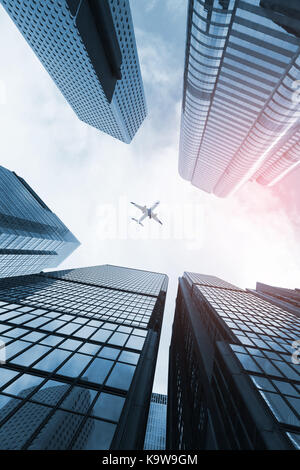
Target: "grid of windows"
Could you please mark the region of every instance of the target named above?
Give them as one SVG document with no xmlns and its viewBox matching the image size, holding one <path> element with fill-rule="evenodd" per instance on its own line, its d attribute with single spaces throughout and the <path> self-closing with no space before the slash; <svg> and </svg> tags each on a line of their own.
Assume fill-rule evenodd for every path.
<svg viewBox="0 0 300 470">
<path fill-rule="evenodd" d="M 18 280 L 5 283 L 5 287 L 0 287 L 0 298 L 15 302 L 19 302 L 23 305 L 34 306 L 43 309 L 56 310 L 55 318 L 63 319 L 65 314 L 70 314 L 72 319 L 76 315 L 80 315 L 86 317 L 86 323 L 89 319 L 116 321 L 125 325 L 147 327 L 154 307 L 156 303 L 156 297 L 137 294 L 133 292 L 125 292 L 114 289 L 108 289 L 100 287 L 68 282 L 57 279 L 50 279 L 38 276 L 32 279 L 28 279 L 26 285 L 18 285 Z M 3 314 L 7 318 L 11 318 L 16 317 L 17 322 L 21 322 L 25 319 L 30 318 L 31 314 L 21 316 L 19 311 Z M 32 324 L 36 326 L 43 323 L 43 319 L 37 318 Z M 39 309 L 37 315 L 40 316 Z"/>
<path fill-rule="evenodd" d="M 186 280 L 189 284 L 191 286 L 198 284 L 203 285 L 207 285 L 207 286 L 224 288 L 236 290 L 243 290 L 215 276 L 201 274 L 189 272 L 185 272 L 184 275 Z"/>
<path fill-rule="evenodd" d="M 295 82 L 300 76 L 300 42 L 299 35 L 275 21 L 278 17 L 269 5 L 262 6 L 261 0 L 230 0 L 226 2 L 219 1 L 189 0 L 181 129 L 179 159 L 179 171 L 182 177 L 201 189 L 225 197 L 243 181 L 251 176 L 262 162 L 258 159 L 266 154 L 263 172 L 267 170 L 266 179 L 268 183 L 299 163 L 299 151 L 297 143 L 286 153 L 285 148 L 287 139 L 283 136 L 279 143 L 279 147 L 285 155 L 284 157 L 274 154 L 272 148 L 274 141 L 289 130 L 290 126 L 298 122 L 298 113 L 297 104 L 293 98 L 295 91 Z M 286 19 L 293 15 L 287 6 L 282 13 Z M 296 132 L 292 138 L 299 138 Z M 265 181 L 258 177 L 258 182 Z"/>
<path fill-rule="evenodd" d="M 45 204 L 25 181 L 14 173 L 0 166 L 0 277 L 5 277 L 35 273 L 47 268 L 55 267 L 74 251 L 79 244 L 79 242 L 61 221 Z"/>
<path fill-rule="evenodd" d="M 207 285 L 207 276 L 185 273 L 180 285 L 175 316 L 170 353 L 169 392 L 170 410 L 171 442 L 181 449 L 208 448 L 234 448 L 245 449 L 282 448 L 299 448 L 300 432 L 300 365 L 292 360 L 293 342 L 300 338 L 300 318 L 285 310 L 241 289 L 218 285 Z M 276 432 L 272 438 L 264 434 L 264 429 L 271 426 Z M 260 420 L 261 416 L 268 416 L 268 424 L 262 425 Z M 191 283 L 191 276 L 196 283 Z"/>
<path fill-rule="evenodd" d="M 52 0 L 32 0 L 24 2 L 20 0 L 1 0 L 2 4 L 73 109 L 81 120 L 127 143 L 131 141 L 146 116 L 146 105 L 130 9 L 129 0 L 107 0 L 112 16 L 122 56 L 121 74 L 122 78 L 118 80 L 111 103 L 107 99 L 92 62 L 76 24 L 77 17 L 81 8 L 88 8 L 87 2 L 77 2 L 78 9 L 74 8 L 73 13 L 69 8 L 67 0 L 56 1 Z"/>
<path fill-rule="evenodd" d="M 167 396 L 162 394 L 152 393 L 147 425 L 147 427 L 144 445 L 144 450 L 164 450 L 166 447 L 166 426 L 167 404 Z"/>
<path fill-rule="evenodd" d="M 48 276 L 55 277 L 66 280 L 75 281 L 83 281 L 91 285 L 106 287 L 116 287 L 119 289 L 128 290 L 131 292 L 136 292 L 149 295 L 157 296 L 159 293 L 165 280 L 165 275 L 133 269 L 128 270 L 127 268 L 117 266 L 105 265 L 86 268 L 80 268 L 73 270 L 56 271 L 55 273 L 48 273 Z"/>
<path fill-rule="evenodd" d="M 0 366 L 0 449 L 108 449 L 111 445 L 144 350 L 151 332 L 148 323 L 155 310 L 157 297 L 118 290 L 116 279 L 109 288 L 50 278 L 43 274 L 1 280 L 0 300 L 0 348 L 2 362 Z M 123 276 L 131 277 L 130 269 L 123 269 Z M 109 280 L 102 273 L 101 282 L 109 284 Z M 142 285 L 144 271 L 140 271 Z M 142 368 L 144 374 L 149 364 Z M 81 270 L 80 280 L 84 281 Z"/>
</svg>

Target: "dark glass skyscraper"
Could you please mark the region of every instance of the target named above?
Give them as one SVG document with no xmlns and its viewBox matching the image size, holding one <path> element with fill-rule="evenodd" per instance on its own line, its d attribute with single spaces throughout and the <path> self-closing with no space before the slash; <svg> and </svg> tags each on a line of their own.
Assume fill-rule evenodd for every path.
<svg viewBox="0 0 300 470">
<path fill-rule="evenodd" d="M 299 117 L 300 39 L 300 6 L 298 0 L 188 0 L 188 13 L 179 159 L 179 172 L 182 177 L 204 191 L 223 197 L 234 191 L 245 182 L 251 179 L 265 185 L 271 185 L 300 163 Z"/>
<path fill-rule="evenodd" d="M 0 358 L 7 360 L 0 365 L 0 449 L 142 449 L 147 422 L 167 286 L 167 275 L 106 265 L 10 278 L 0 280 L 0 343 L 6 347 Z"/>
<path fill-rule="evenodd" d="M 146 116 L 146 105 L 130 8 L 129 0 L 0 0 L 2 4 L 39 59 L 79 118 L 88 124 L 129 144 Z"/>
<path fill-rule="evenodd" d="M 26 182 L 23 178 L 0 166 L 0 277 L 14 276 L 39 272 L 46 268 L 56 267 L 60 263 L 78 247 L 80 243 L 62 222 L 46 205 Z"/>
<path fill-rule="evenodd" d="M 145 434 L 144 450 L 166 450 L 166 429 L 167 407 L 167 396 L 162 394 L 152 393 L 147 425 L 146 436 Z"/>
<path fill-rule="evenodd" d="M 256 290 L 249 289 L 249 291 L 255 294 L 259 297 L 264 299 L 300 317 L 300 289 L 291 289 L 272 286 L 263 283 L 257 282 L 256 286 Z"/>
<path fill-rule="evenodd" d="M 167 444 L 168 449 L 291 449 L 300 448 L 300 361 L 295 359 L 293 343 L 300 339 L 300 318 L 246 291 L 215 277 L 185 272 L 179 283 L 170 351 L 168 401 Z"/>
</svg>

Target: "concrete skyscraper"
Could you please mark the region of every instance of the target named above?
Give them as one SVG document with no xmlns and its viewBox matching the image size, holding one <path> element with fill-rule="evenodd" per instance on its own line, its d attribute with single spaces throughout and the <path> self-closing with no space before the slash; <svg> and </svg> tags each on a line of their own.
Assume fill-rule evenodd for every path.
<svg viewBox="0 0 300 470">
<path fill-rule="evenodd" d="M 164 274 L 106 265 L 1 279 L 0 284 L 0 340 L 5 346 L 6 361 L 0 365 L 0 449 L 75 449 L 80 450 L 120 449 L 127 450 L 143 448 L 155 368 L 168 281 Z"/>
<path fill-rule="evenodd" d="M 300 77 L 300 4 L 297 0 L 189 0 L 188 13 L 179 158 L 179 172 L 182 177 L 204 191 L 223 197 L 238 189 L 245 181 L 254 180 L 265 185 L 271 185 L 300 163 L 299 81 Z"/>
<path fill-rule="evenodd" d="M 37 273 L 46 268 L 56 267 L 81 244 L 62 222 L 46 205 L 22 177 L 0 166 L 0 277 L 15 276 L 19 275 Z"/>
<path fill-rule="evenodd" d="M 3 6 L 35 53 L 79 118 L 88 124 L 128 144 L 132 139 L 146 116 L 146 105 L 130 8 L 129 0 L 11 0 L 0 0 Z"/>
<path fill-rule="evenodd" d="M 295 357 L 295 341 L 300 340 L 300 318 L 289 312 L 216 277 L 185 272 L 179 283 L 170 350 L 169 373 L 167 435 L 167 448 L 184 450 L 211 449 L 300 449 L 300 360 Z"/>
</svg>

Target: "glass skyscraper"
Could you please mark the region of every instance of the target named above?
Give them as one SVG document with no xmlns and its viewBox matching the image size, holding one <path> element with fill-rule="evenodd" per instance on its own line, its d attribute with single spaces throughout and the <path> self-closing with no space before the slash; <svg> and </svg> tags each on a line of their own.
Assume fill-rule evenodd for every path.
<svg viewBox="0 0 300 470">
<path fill-rule="evenodd" d="M 144 445 L 144 450 L 166 450 L 166 430 L 167 408 L 167 396 L 162 394 L 152 393 L 147 425 L 147 427 Z"/>
<path fill-rule="evenodd" d="M 79 449 L 83 450 L 118 449 L 143 449 L 146 428 L 168 280 L 164 274 L 107 265 L 0 279 L 0 343 L 4 346 L 2 350 L 0 372 L 0 449 Z"/>
<path fill-rule="evenodd" d="M 126 143 L 131 141 L 146 116 L 146 105 L 130 8 L 129 0 L 59 0 L 0 0 L 1 3 L 79 118 L 88 124 Z"/>
<path fill-rule="evenodd" d="M 257 282 L 255 290 L 249 289 L 249 291 L 266 300 L 293 313 L 299 317 L 300 317 L 300 288 L 292 289 L 271 286 L 263 283 Z"/>
<path fill-rule="evenodd" d="M 300 163 L 299 128 L 300 32 L 300 6 L 298 0 L 287 1 L 283 0 L 189 0 L 188 13 L 179 158 L 179 172 L 182 177 L 204 191 L 223 197 L 238 189 L 247 180 L 255 180 L 261 184 L 271 185 Z"/>
<path fill-rule="evenodd" d="M 295 358 L 294 342 L 300 339 L 300 319 L 293 314 L 216 277 L 186 272 L 179 282 L 174 323 L 170 348 L 167 427 L 167 448 L 185 450 L 210 449 L 300 449 L 300 361 Z"/>
<path fill-rule="evenodd" d="M 22 177 L 0 166 L 0 277 L 15 276 L 19 275 L 37 273 L 46 268 L 56 267 L 81 244 L 61 221 L 46 205 Z"/>
</svg>

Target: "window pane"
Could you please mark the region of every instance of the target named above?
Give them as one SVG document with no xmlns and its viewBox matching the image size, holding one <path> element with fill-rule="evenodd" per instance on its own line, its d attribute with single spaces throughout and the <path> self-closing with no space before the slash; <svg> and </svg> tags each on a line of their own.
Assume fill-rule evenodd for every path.
<svg viewBox="0 0 300 470">
<path fill-rule="evenodd" d="M 116 428 L 115 424 L 104 422 L 96 419 L 88 418 L 78 438 L 73 447 L 73 449 L 82 450 L 105 450 L 109 449 Z"/>
<path fill-rule="evenodd" d="M 83 379 L 92 382 L 100 384 L 102 384 L 107 376 L 113 365 L 113 362 L 109 360 L 97 358 L 95 358 L 92 363 L 89 367 L 85 372 L 82 378 Z"/>
<path fill-rule="evenodd" d="M 103 418 L 114 421 L 118 421 L 123 408 L 124 402 L 125 402 L 125 398 L 115 395 L 105 393 L 101 393 L 100 397 L 97 400 L 92 410 L 92 415 L 97 416 L 95 417 Z"/>
<path fill-rule="evenodd" d="M 108 379 L 107 384 L 109 386 L 122 389 L 124 390 L 128 390 L 130 386 L 135 370 L 135 367 L 130 365 L 119 363 L 117 363 L 114 368 Z"/>
</svg>

